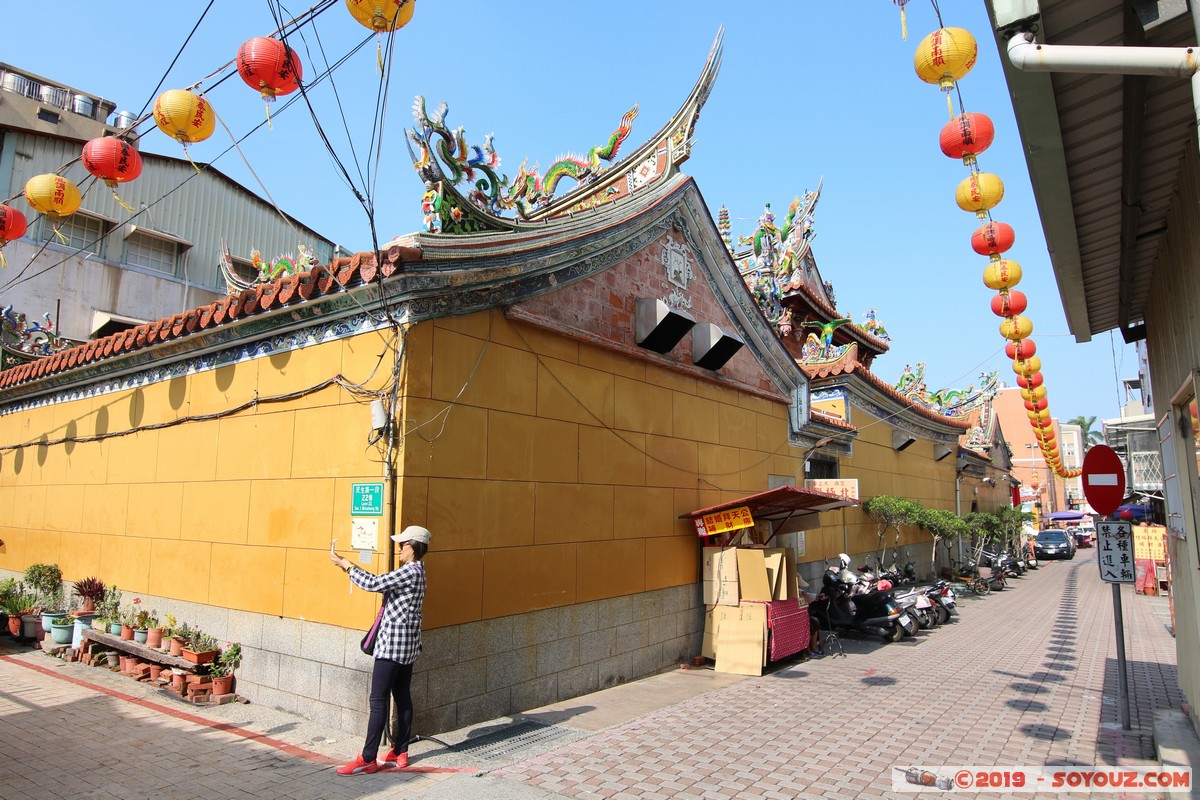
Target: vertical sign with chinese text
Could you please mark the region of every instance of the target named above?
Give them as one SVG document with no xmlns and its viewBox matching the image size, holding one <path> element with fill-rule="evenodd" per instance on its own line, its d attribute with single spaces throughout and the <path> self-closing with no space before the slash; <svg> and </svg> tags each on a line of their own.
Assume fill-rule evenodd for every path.
<svg viewBox="0 0 1200 800">
<path fill-rule="evenodd" d="M 1098 561 L 1101 577 L 1104 581 L 1112 583 L 1135 583 L 1134 556 L 1134 543 L 1131 524 L 1127 522 L 1117 522 L 1105 521 L 1097 524 L 1097 537 Z"/>
</svg>

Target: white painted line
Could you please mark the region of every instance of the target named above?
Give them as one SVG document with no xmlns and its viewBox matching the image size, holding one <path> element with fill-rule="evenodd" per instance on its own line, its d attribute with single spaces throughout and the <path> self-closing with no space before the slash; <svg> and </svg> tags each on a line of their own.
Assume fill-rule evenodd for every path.
<svg viewBox="0 0 1200 800">
<path fill-rule="evenodd" d="M 1110 474 L 1092 474 L 1087 477 L 1088 484 L 1094 486 L 1114 486 L 1118 485 L 1118 474 L 1108 473 Z"/>
</svg>

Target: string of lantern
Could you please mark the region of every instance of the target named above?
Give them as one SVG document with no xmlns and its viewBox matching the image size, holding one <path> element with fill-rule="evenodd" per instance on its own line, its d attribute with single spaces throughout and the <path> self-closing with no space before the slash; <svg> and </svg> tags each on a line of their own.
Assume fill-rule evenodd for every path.
<svg viewBox="0 0 1200 800">
<path fill-rule="evenodd" d="M 255 37 L 240 45 L 236 60 L 238 72 L 246 84 L 260 92 L 261 98 L 269 104 L 279 95 L 286 95 L 296 90 L 302 78 L 302 67 L 298 54 L 284 42 L 272 37 Z M 157 128 L 183 145 L 184 154 L 198 171 L 187 150 L 188 146 L 209 139 L 215 130 L 216 114 L 203 92 L 181 89 L 163 91 L 156 99 L 152 115 Z M 126 211 L 135 212 L 116 194 L 116 186 L 139 178 L 142 170 L 141 154 L 123 137 L 131 132 L 128 128 L 117 136 L 98 137 L 84 144 L 80 160 L 88 172 L 105 183 L 112 191 L 115 199 Z M 30 207 L 51 221 L 54 234 L 60 242 L 67 243 L 59 225 L 81 208 L 83 194 L 75 183 L 59 174 L 75 161 L 71 161 L 56 172 L 37 175 L 26 181 L 23 196 Z M 397 30 L 410 22 L 415 11 L 415 0 L 345 0 L 347 9 L 354 20 L 380 34 Z M 0 267 L 8 267 L 2 248 L 25 234 L 28 224 L 25 214 L 8 203 L 0 203 Z"/>
<path fill-rule="evenodd" d="M 1004 185 L 1000 176 L 980 170 L 978 158 L 994 141 L 994 125 L 986 114 L 965 111 L 959 89 L 959 113 L 955 114 L 951 92 L 975 65 L 978 52 L 976 40 L 966 29 L 941 27 L 921 40 L 914 57 L 914 70 L 922 81 L 939 87 L 946 94 L 950 120 L 941 130 L 939 140 L 941 150 L 948 157 L 962 161 L 969 174 L 958 186 L 955 193 L 956 203 L 962 210 L 973 213 L 983 223 L 971 236 L 971 246 L 974 252 L 989 259 L 983 273 L 983 284 L 998 293 L 991 300 L 991 311 L 1002 319 L 998 331 L 1007 341 L 1005 353 L 1010 358 L 1034 437 L 1045 463 L 1058 476 L 1065 479 L 1080 476 L 1082 470 L 1064 468 L 1049 409 L 1041 362 L 1031 335 L 1034 327 L 1031 319 L 1024 315 L 1029 301 L 1024 293 L 1014 288 L 1022 279 L 1021 265 L 1005 255 L 1015 244 L 1015 232 L 1010 225 L 992 219 L 991 211 L 1004 199 Z M 908 0 L 893 0 L 902 10 Z M 939 24 L 943 21 L 935 3 Z"/>
</svg>

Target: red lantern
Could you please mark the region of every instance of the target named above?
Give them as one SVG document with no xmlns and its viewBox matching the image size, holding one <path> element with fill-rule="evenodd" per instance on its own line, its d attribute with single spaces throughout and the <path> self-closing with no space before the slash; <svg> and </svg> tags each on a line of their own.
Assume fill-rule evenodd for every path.
<svg viewBox="0 0 1200 800">
<path fill-rule="evenodd" d="M 239 49 L 237 56 L 238 71 L 244 81 L 253 88 L 260 91 L 262 98 L 271 103 L 277 95 L 286 95 L 296 90 L 302 77 L 302 66 L 298 55 L 281 40 L 265 37 L 255 37 L 244 43 Z"/>
<path fill-rule="evenodd" d="M 27 220 L 21 212 L 11 206 L 0 204 L 0 247 L 9 242 L 20 238 L 25 234 L 27 227 Z"/>
<path fill-rule="evenodd" d="M 997 316 L 1008 317 L 1021 314 L 1027 309 L 1027 297 L 1018 290 L 1011 289 L 1006 292 L 999 293 L 991 299 L 991 309 Z"/>
<path fill-rule="evenodd" d="M 1033 401 L 1024 401 L 1024 405 L 1028 411 L 1036 411 L 1045 410 L 1048 406 L 1048 401 L 1044 398 L 1039 398 Z"/>
<path fill-rule="evenodd" d="M 101 179 L 111 188 L 115 188 L 117 184 L 131 181 L 139 177 L 142 170 L 142 160 L 137 150 L 126 141 L 115 137 L 104 137 L 91 140 L 84 145 L 82 153 L 82 163 L 89 173 Z"/>
<path fill-rule="evenodd" d="M 25 216 L 15 208 L 4 204 L 0 204 L 0 249 L 10 241 L 21 238 L 25 234 L 27 227 L 27 222 Z M 2 252 L 0 252 L 0 267 L 7 267 L 7 262 Z"/>
<path fill-rule="evenodd" d="M 1002 254 L 1011 248 L 1015 241 L 1015 233 L 1012 227 L 1005 223 L 999 222 L 989 222 L 976 230 L 972 236 L 971 243 L 972 249 L 980 255 L 988 256 Z"/>
<path fill-rule="evenodd" d="M 1018 359 L 1018 351 L 1022 360 L 1027 359 L 1036 353 L 1036 345 L 1032 339 L 1023 339 L 1018 342 L 1010 341 L 1005 347 L 1005 352 L 1008 358 L 1014 360 Z"/>
<path fill-rule="evenodd" d="M 944 126 L 940 134 L 940 146 L 943 153 L 950 158 L 961 159 L 967 165 L 974 163 L 976 156 L 986 150 L 991 144 L 994 138 L 994 127 L 990 118 L 983 114 L 966 112 L 955 117 Z"/>
<path fill-rule="evenodd" d="M 1038 372 L 1027 378 L 1020 374 L 1016 379 L 1018 386 L 1024 389 L 1032 389 L 1042 386 L 1044 379 L 1041 373 Z"/>
</svg>

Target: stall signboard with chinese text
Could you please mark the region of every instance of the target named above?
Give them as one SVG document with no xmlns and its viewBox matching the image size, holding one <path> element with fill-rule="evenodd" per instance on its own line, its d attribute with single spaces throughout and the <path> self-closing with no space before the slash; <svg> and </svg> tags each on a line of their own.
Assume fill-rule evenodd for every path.
<svg viewBox="0 0 1200 800">
<path fill-rule="evenodd" d="M 1101 577 L 1104 581 L 1111 583 L 1135 583 L 1134 554 L 1134 543 L 1131 523 L 1125 522 L 1113 522 L 1105 521 L 1097 523 L 1097 538 L 1098 560 Z"/>
<path fill-rule="evenodd" d="M 805 481 L 805 488 L 823 492 L 847 499 L 856 501 L 860 500 L 858 479 L 810 479 Z"/>
<path fill-rule="evenodd" d="M 754 522 L 749 507 L 743 506 L 705 515 L 695 519 L 695 523 L 698 535 L 705 536 L 718 534 L 753 526 Z"/>
<path fill-rule="evenodd" d="M 383 516 L 383 482 L 369 482 L 367 483 L 352 483 L 352 502 L 351 515 L 355 517 L 366 516 Z"/>
<path fill-rule="evenodd" d="M 1165 526 L 1149 525 L 1139 525 L 1133 530 L 1136 559 L 1150 559 L 1160 562 L 1166 562 L 1166 530 Z"/>
</svg>

